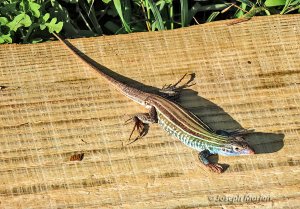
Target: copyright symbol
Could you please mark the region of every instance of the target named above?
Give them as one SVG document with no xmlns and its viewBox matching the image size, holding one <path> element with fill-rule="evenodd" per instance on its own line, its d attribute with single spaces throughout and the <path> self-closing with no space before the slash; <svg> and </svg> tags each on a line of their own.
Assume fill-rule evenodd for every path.
<svg viewBox="0 0 300 209">
<path fill-rule="evenodd" d="M 214 199 L 214 197 L 212 196 L 208 196 L 208 200 L 211 201 L 215 200 Z"/>
</svg>

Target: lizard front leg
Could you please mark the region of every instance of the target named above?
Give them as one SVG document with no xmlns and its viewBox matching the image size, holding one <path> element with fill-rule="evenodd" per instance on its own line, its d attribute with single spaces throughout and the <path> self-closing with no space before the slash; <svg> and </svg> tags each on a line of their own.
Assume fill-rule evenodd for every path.
<svg viewBox="0 0 300 209">
<path fill-rule="evenodd" d="M 223 167 L 221 165 L 213 163 L 208 160 L 208 157 L 212 155 L 209 151 L 210 150 L 204 150 L 200 152 L 198 156 L 199 160 L 207 167 L 212 171 L 218 173 L 222 173 L 223 169 Z"/>
<path fill-rule="evenodd" d="M 146 135 L 148 131 L 148 124 L 155 123 L 159 122 L 158 121 L 157 114 L 155 107 L 152 106 L 150 109 L 149 113 L 141 113 L 137 114 L 132 118 L 129 120 L 133 120 L 134 124 L 134 126 L 129 137 L 128 141 L 130 141 L 133 134 L 135 130 L 138 132 L 138 136 L 128 143 L 128 145 L 136 141 Z"/>
</svg>

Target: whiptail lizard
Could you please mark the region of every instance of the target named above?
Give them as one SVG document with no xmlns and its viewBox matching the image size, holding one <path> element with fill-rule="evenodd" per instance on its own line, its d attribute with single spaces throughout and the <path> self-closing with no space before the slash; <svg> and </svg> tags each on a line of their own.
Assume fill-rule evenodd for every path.
<svg viewBox="0 0 300 209">
<path fill-rule="evenodd" d="M 135 129 L 138 133 L 138 137 L 134 139 L 134 141 L 144 136 L 145 134 L 145 124 L 157 123 L 166 131 L 173 136 L 177 138 L 186 145 L 198 151 L 199 151 L 199 160 L 212 171 L 220 173 L 225 169 L 220 165 L 209 161 L 208 158 L 210 155 L 217 154 L 228 156 L 233 156 L 254 154 L 254 150 L 247 143 L 242 136 L 243 133 L 238 131 L 237 132 L 215 131 L 212 129 L 196 116 L 176 103 L 158 94 L 148 93 L 132 87 L 110 76 L 94 64 L 90 62 L 78 52 L 72 48 L 69 43 L 62 39 L 56 34 L 52 34 L 58 39 L 75 55 L 85 63 L 92 68 L 123 94 L 138 103 L 149 109 L 149 113 L 141 113 L 137 114 L 132 118 L 134 122 L 134 127 L 129 138 L 130 139 Z M 166 88 L 162 89 L 166 92 L 173 94 L 182 87 L 176 87 L 177 85 L 182 79 L 174 85 L 170 85 Z"/>
</svg>

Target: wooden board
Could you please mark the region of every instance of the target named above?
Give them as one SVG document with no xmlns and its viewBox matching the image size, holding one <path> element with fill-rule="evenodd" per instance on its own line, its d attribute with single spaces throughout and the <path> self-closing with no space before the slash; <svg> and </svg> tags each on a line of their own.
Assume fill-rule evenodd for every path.
<svg viewBox="0 0 300 209">
<path fill-rule="evenodd" d="M 123 125 L 133 114 L 147 111 L 122 95 L 75 57 L 57 41 L 39 44 L 17 45 L 0 45 L 0 199 L 0 208 L 195 208 L 199 207 L 236 208 L 297 208 L 300 204 L 300 148 L 299 144 L 300 124 L 300 15 L 256 17 L 248 21 L 231 25 L 231 21 L 223 21 L 170 31 L 76 39 L 69 41 L 75 46 L 97 62 L 122 75 L 149 86 L 157 87 L 176 82 L 184 73 L 195 73 L 194 86 L 184 91 L 179 103 L 200 117 L 213 128 L 226 130 L 239 128 L 256 129 L 247 139 L 258 154 L 252 156 L 230 157 L 219 156 L 219 162 L 230 166 L 220 175 L 209 172 L 198 163 L 198 153 L 185 146 L 181 142 L 170 137 L 157 125 L 152 125 L 146 137 L 128 146 L 124 146 L 132 128 L 132 124 Z M 71 155 L 84 153 L 82 161 L 70 161 Z M 140 88 L 140 83 L 130 83 Z"/>
</svg>

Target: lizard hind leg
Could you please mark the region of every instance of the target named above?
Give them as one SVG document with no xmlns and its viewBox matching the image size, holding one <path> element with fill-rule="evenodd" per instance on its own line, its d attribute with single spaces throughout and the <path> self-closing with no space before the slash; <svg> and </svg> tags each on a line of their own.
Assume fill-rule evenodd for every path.
<svg viewBox="0 0 300 209">
<path fill-rule="evenodd" d="M 190 84 L 194 79 L 195 78 L 195 74 L 193 73 L 191 74 L 188 75 L 190 75 L 190 79 L 182 85 L 178 86 L 187 75 L 187 74 L 184 74 L 182 78 L 181 78 L 174 84 L 164 85 L 159 91 L 160 94 L 164 97 L 175 100 L 179 98 L 180 93 L 183 89 L 191 86 L 195 84 Z"/>
<path fill-rule="evenodd" d="M 157 116 L 156 111 L 154 107 L 151 107 L 150 112 L 148 113 L 141 113 L 137 114 L 133 117 L 126 121 L 125 124 L 129 122 L 128 121 L 132 120 L 134 122 L 134 126 L 131 132 L 128 140 L 129 142 L 127 145 L 131 144 L 144 136 L 148 133 L 149 128 L 149 124 L 153 123 L 157 123 Z M 131 139 L 132 136 L 135 131 L 139 132 L 138 133 L 138 136 L 136 137 L 132 140 Z"/>
</svg>

